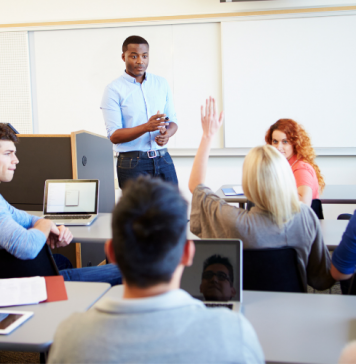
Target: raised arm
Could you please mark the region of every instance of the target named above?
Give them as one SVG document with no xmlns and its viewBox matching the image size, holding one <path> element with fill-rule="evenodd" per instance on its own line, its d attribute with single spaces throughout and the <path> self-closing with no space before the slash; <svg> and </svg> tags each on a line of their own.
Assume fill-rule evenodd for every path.
<svg viewBox="0 0 356 364">
<path fill-rule="evenodd" d="M 209 155 L 213 138 L 221 126 L 224 118 L 224 114 L 222 111 L 219 116 L 216 110 L 216 103 L 214 98 L 210 97 L 206 100 L 205 111 L 203 106 L 201 106 L 201 120 L 203 132 L 202 138 L 194 161 L 189 181 L 189 188 L 192 193 L 198 185 L 205 182 L 206 172 Z"/>
</svg>

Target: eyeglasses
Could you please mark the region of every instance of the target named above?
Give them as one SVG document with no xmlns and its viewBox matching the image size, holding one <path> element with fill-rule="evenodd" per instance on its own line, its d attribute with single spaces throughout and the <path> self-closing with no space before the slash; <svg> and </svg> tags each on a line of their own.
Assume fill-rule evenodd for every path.
<svg viewBox="0 0 356 364">
<path fill-rule="evenodd" d="M 216 272 L 216 273 L 212 271 L 205 271 L 204 273 L 203 271 L 202 278 L 205 279 L 209 280 L 212 279 L 215 275 L 219 281 L 223 281 L 227 280 L 230 281 L 230 280 L 229 276 L 225 273 L 220 271 Z"/>
</svg>

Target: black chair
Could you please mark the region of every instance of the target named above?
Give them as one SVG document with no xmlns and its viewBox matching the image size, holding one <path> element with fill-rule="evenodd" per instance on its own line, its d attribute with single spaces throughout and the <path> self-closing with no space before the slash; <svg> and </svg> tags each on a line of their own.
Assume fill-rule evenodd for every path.
<svg viewBox="0 0 356 364">
<path fill-rule="evenodd" d="M 348 290 L 348 294 L 351 295 L 355 295 L 356 297 L 356 283 L 355 272 L 352 277 L 349 279 L 345 281 L 340 281 L 340 285 L 343 282 L 348 282 L 349 285 Z M 342 291 L 343 294 L 346 294 L 344 293 L 346 292 Z"/>
<path fill-rule="evenodd" d="M 322 206 L 322 204 L 320 200 L 318 199 L 313 199 L 312 202 L 311 207 L 312 209 L 315 213 L 319 219 L 324 219 L 323 211 Z"/>
<path fill-rule="evenodd" d="M 346 213 L 342 213 L 344 214 L 340 214 L 337 218 L 337 220 L 350 220 L 352 216 L 352 214 Z"/>
<path fill-rule="evenodd" d="M 297 254 L 294 248 L 288 247 L 284 247 L 280 248 L 254 249 L 243 249 L 243 289 L 246 290 L 284 292 L 305 292 L 301 277 L 298 269 Z"/>
<path fill-rule="evenodd" d="M 50 276 L 59 275 L 59 272 L 55 263 L 49 246 L 46 243 L 44 246 L 37 256 L 37 257 L 31 260 L 25 260 L 19 259 L 9 253 L 5 249 L 0 249 L 0 278 L 15 278 L 37 276 Z"/>
</svg>

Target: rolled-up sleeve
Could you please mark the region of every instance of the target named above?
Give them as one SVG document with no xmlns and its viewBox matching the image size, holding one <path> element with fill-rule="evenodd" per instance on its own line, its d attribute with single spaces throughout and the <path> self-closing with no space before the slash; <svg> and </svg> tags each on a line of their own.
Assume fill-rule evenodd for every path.
<svg viewBox="0 0 356 364">
<path fill-rule="evenodd" d="M 216 195 L 207 187 L 201 184 L 196 187 L 193 193 L 192 206 L 190 220 L 190 231 L 201 238 L 240 238 L 237 223 L 237 221 L 246 211 L 230 205 Z"/>
<path fill-rule="evenodd" d="M 118 129 L 121 129 L 123 126 L 121 108 L 120 109 L 119 98 L 117 92 L 109 86 L 106 86 L 101 103 L 101 107 L 105 123 L 107 133 L 107 137 L 110 139 L 111 135 Z"/>
<path fill-rule="evenodd" d="M 355 270 L 356 264 L 356 209 L 353 215 L 348 224 L 341 241 L 339 245 L 335 250 L 332 257 L 332 263 L 341 273 L 346 274 L 353 274 Z"/>
</svg>

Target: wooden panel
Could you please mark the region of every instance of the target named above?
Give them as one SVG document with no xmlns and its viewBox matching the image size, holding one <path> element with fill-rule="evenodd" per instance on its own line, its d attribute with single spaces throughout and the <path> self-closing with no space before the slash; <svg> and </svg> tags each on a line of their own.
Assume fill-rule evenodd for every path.
<svg viewBox="0 0 356 364">
<path fill-rule="evenodd" d="M 81 250 L 81 244 L 79 243 L 75 243 L 76 253 L 76 268 L 80 268 L 82 267 Z"/>
<path fill-rule="evenodd" d="M 204 19 L 208 20 L 214 18 L 241 17 L 249 16 L 278 15 L 298 14 L 324 12 L 349 11 L 356 10 L 356 6 L 334 6 L 330 7 L 321 7 L 293 9 L 270 10 L 258 11 L 248 11 L 223 13 L 201 14 L 166 16 L 148 17 L 126 18 L 101 19 L 85 20 L 62 21 L 48 22 L 19 23 L 7 24 L 0 24 L 0 28 L 43 27 L 52 27 L 56 28 L 66 26 L 78 26 L 100 24 L 106 25 L 105 24 L 119 23 L 151 22 L 178 21 L 182 21 Z"/>
</svg>

